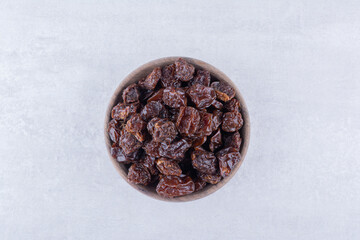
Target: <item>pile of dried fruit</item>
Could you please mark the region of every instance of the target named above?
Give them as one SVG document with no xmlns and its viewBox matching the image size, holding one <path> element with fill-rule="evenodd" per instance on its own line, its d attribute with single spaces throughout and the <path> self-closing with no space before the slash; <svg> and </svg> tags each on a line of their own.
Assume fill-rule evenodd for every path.
<svg viewBox="0 0 360 240">
<path fill-rule="evenodd" d="M 108 132 L 112 141 L 111 154 L 119 162 L 128 166 L 128 181 L 137 184 L 156 186 L 157 193 L 164 197 L 173 197 L 185 195 L 204 188 L 208 184 L 216 184 L 224 177 L 228 176 L 241 157 L 239 153 L 242 139 L 239 132 L 243 124 L 239 101 L 235 99 L 235 90 L 226 83 L 212 79 L 208 71 L 198 69 L 195 74 L 195 67 L 184 60 L 180 58 L 173 64 L 161 68 L 157 67 L 144 79 L 123 89 L 122 101 L 112 108 L 111 119 L 108 126 Z"/>
</svg>

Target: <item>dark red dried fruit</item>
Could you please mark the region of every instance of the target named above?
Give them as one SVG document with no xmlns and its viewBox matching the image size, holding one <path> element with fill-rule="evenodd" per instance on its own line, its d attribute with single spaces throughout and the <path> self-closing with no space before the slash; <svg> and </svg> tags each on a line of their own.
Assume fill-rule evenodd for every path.
<svg viewBox="0 0 360 240">
<path fill-rule="evenodd" d="M 201 111 L 199 112 L 200 116 L 200 120 L 196 134 L 198 136 L 207 136 L 211 135 L 212 132 L 214 127 L 213 124 L 213 116 L 211 113 L 203 112 L 205 111 Z"/>
<path fill-rule="evenodd" d="M 220 110 L 216 110 L 212 113 L 213 115 L 213 131 L 217 130 L 221 124 L 222 122 L 222 118 L 223 114 Z"/>
<path fill-rule="evenodd" d="M 220 129 L 210 138 L 209 149 L 213 152 L 220 147 L 221 147 L 222 143 L 222 138 Z"/>
<path fill-rule="evenodd" d="M 128 174 L 128 181 L 132 183 L 137 184 L 147 185 L 151 180 L 151 176 L 149 172 L 145 166 L 143 164 L 139 163 L 133 163 L 129 169 Z"/>
<path fill-rule="evenodd" d="M 159 151 L 160 147 L 160 143 L 156 142 L 153 140 L 149 141 L 151 142 L 146 143 L 143 147 L 144 151 L 145 149 L 146 154 L 152 157 L 158 158 L 161 157 Z"/>
<path fill-rule="evenodd" d="M 199 191 L 204 188 L 207 184 L 205 181 L 199 178 L 197 178 L 194 183 L 195 183 L 195 192 Z"/>
<path fill-rule="evenodd" d="M 113 119 L 120 120 L 124 120 L 129 116 L 130 116 L 138 111 L 140 107 L 140 105 L 137 101 L 136 103 L 128 104 L 120 103 L 113 107 L 111 114 L 111 116 Z"/>
<path fill-rule="evenodd" d="M 156 117 L 152 119 L 148 122 L 147 127 L 148 132 L 152 135 L 153 135 L 154 127 L 157 122 L 163 119 Z"/>
<path fill-rule="evenodd" d="M 208 174 L 215 174 L 217 169 L 217 160 L 215 156 L 212 152 L 208 152 L 203 150 L 196 150 L 191 153 L 192 164 L 194 168 L 200 172 L 202 172 Z"/>
<path fill-rule="evenodd" d="M 117 120 L 113 119 L 109 122 L 108 127 L 108 133 L 110 137 L 110 139 L 114 142 L 118 142 L 120 137 L 121 132 L 120 128 L 120 124 Z"/>
<path fill-rule="evenodd" d="M 122 96 L 124 103 L 128 104 L 129 103 L 137 102 L 139 101 L 140 93 L 138 86 L 135 83 L 128 86 L 128 87 L 124 89 Z"/>
<path fill-rule="evenodd" d="M 110 149 L 110 152 L 113 158 L 114 157 L 118 162 L 125 163 L 129 163 L 134 161 L 138 161 L 140 159 L 142 150 L 139 150 L 135 151 L 129 154 L 125 155 L 124 150 L 115 143 L 114 143 Z"/>
<path fill-rule="evenodd" d="M 145 139 L 145 135 L 143 131 L 144 130 L 146 126 L 146 122 L 141 119 L 140 114 L 134 114 L 127 122 L 125 129 L 129 132 L 135 136 L 138 141 L 143 142 Z"/>
<path fill-rule="evenodd" d="M 172 108 L 179 108 L 182 106 L 186 106 L 187 102 L 187 100 L 186 95 L 184 90 L 180 88 L 168 87 L 164 89 L 163 96 L 163 102 L 168 106 Z"/>
<path fill-rule="evenodd" d="M 153 70 L 144 80 L 139 81 L 139 86 L 142 88 L 150 90 L 156 89 L 155 88 L 162 75 L 161 69 L 162 68 L 158 67 L 154 69 Z"/>
<path fill-rule="evenodd" d="M 229 147 L 237 149 L 239 152 L 241 144 L 242 143 L 242 139 L 239 132 L 235 132 L 225 137 L 224 148 L 228 148 Z"/>
<path fill-rule="evenodd" d="M 192 107 L 181 107 L 180 110 L 176 124 L 178 130 L 182 135 L 187 136 L 192 136 L 195 134 L 199 124 L 200 120 L 200 116 L 199 111 Z"/>
<path fill-rule="evenodd" d="M 186 151 L 191 147 L 191 143 L 188 141 L 184 139 L 181 139 L 181 140 L 171 143 L 172 144 L 161 143 L 159 150 L 159 154 L 164 157 L 171 158 L 169 159 L 181 160 L 184 158 L 185 154 Z"/>
<path fill-rule="evenodd" d="M 183 177 L 175 176 L 164 176 L 159 182 L 156 188 L 156 192 L 161 196 L 169 198 L 181 196 L 189 194 L 195 191 L 195 185 L 192 179 L 188 176 Z"/>
<path fill-rule="evenodd" d="M 226 102 L 232 99 L 235 95 L 235 91 L 229 84 L 222 82 L 213 82 L 211 85 L 211 87 L 215 89 L 217 98 L 221 100 L 222 101 Z"/>
<path fill-rule="evenodd" d="M 240 104 L 238 100 L 234 98 L 230 100 L 231 101 L 226 102 L 224 106 L 227 111 L 232 112 L 236 111 L 240 111 Z"/>
<path fill-rule="evenodd" d="M 204 136 L 202 137 L 196 138 L 192 143 L 192 147 L 195 149 L 199 148 L 206 142 L 207 138 L 208 137 Z"/>
<path fill-rule="evenodd" d="M 217 184 L 221 179 L 221 175 L 218 173 L 214 174 L 214 175 L 202 173 L 200 173 L 198 174 L 200 179 L 208 183 L 213 184 Z"/>
<path fill-rule="evenodd" d="M 157 142 L 161 142 L 170 143 L 174 140 L 177 135 L 177 131 L 174 123 L 170 121 L 164 119 L 158 120 L 160 121 L 155 122 L 152 133 L 153 140 Z"/>
<path fill-rule="evenodd" d="M 175 78 L 175 64 L 173 64 L 163 67 L 162 72 L 162 74 L 161 83 L 163 87 L 181 87 L 181 81 Z"/>
<path fill-rule="evenodd" d="M 189 84 L 190 86 L 196 84 L 200 84 L 209 87 L 210 85 L 211 78 L 210 76 L 210 72 L 206 70 L 197 70 L 196 74 L 194 78 Z"/>
<path fill-rule="evenodd" d="M 226 132 L 234 132 L 239 130 L 243 125 L 243 121 L 241 113 L 237 112 L 228 112 L 223 115 L 222 124 L 222 130 Z"/>
<path fill-rule="evenodd" d="M 166 109 L 160 102 L 156 101 L 151 101 L 145 105 L 141 112 L 141 118 L 142 116 L 143 120 L 148 121 L 153 118 L 155 117 L 166 118 L 168 114 Z"/>
<path fill-rule="evenodd" d="M 212 103 L 212 107 L 213 106 L 217 109 L 221 110 L 223 108 L 223 104 L 220 102 L 216 100 L 215 99 Z"/>
<path fill-rule="evenodd" d="M 169 116 L 169 120 L 174 121 L 172 122 L 176 122 L 177 118 L 178 118 L 179 110 L 180 109 L 176 109 L 172 108 L 168 110 Z"/>
<path fill-rule="evenodd" d="M 217 153 L 216 156 L 219 161 L 219 167 L 221 176 L 224 177 L 229 176 L 231 171 L 235 166 L 239 161 L 240 163 L 241 156 L 237 149 L 233 148 L 224 148 Z"/>
<path fill-rule="evenodd" d="M 176 161 L 162 157 L 157 160 L 156 161 L 156 165 L 158 169 L 161 173 L 165 175 L 180 176 L 182 173 L 182 171 L 179 165 Z"/>
<path fill-rule="evenodd" d="M 210 106 L 212 104 L 216 97 L 216 94 L 213 88 L 204 86 L 204 85 L 199 84 L 195 84 L 189 88 L 187 92 L 190 97 L 192 101 L 196 106 L 198 108 L 206 108 Z"/>
<path fill-rule="evenodd" d="M 156 101 L 163 103 L 162 102 L 164 89 L 163 88 L 161 89 L 156 92 L 149 98 L 148 98 L 147 102 Z"/>
<path fill-rule="evenodd" d="M 148 155 L 146 155 L 144 159 L 143 165 L 148 169 L 151 175 L 158 175 L 159 173 L 159 172 L 155 165 L 156 158 L 154 157 L 152 157 Z"/>
<path fill-rule="evenodd" d="M 121 135 L 119 141 L 119 146 L 121 146 L 124 151 L 125 154 L 129 154 L 139 149 L 142 145 L 142 143 L 137 140 L 133 135 L 124 129 L 121 131 Z"/>
<path fill-rule="evenodd" d="M 182 81 L 186 82 L 191 80 L 193 77 L 195 71 L 195 67 L 184 60 L 185 59 L 180 58 L 176 61 L 175 62 L 175 78 L 181 81 Z"/>
<path fill-rule="evenodd" d="M 141 89 L 140 94 L 140 98 L 138 99 L 142 102 L 145 102 L 147 100 L 154 94 L 154 90 Z"/>
</svg>

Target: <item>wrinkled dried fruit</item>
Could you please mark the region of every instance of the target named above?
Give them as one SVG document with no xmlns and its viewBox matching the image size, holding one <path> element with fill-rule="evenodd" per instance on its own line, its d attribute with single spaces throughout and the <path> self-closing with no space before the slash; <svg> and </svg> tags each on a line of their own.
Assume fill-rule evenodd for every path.
<svg viewBox="0 0 360 240">
<path fill-rule="evenodd" d="M 189 194 L 195 191 L 195 185 L 191 178 L 188 176 L 183 177 L 175 176 L 164 176 L 159 182 L 156 188 L 156 192 L 161 196 L 169 198 L 181 196 Z"/>
<path fill-rule="evenodd" d="M 217 169 L 217 160 L 215 156 L 212 152 L 208 152 L 203 150 L 194 150 L 191 155 L 192 163 L 193 167 L 200 172 L 202 172 L 208 174 L 215 174 Z"/>
<path fill-rule="evenodd" d="M 163 102 L 168 106 L 172 108 L 179 108 L 182 106 L 186 106 L 187 102 L 187 100 L 186 95 L 184 90 L 180 88 L 168 87 L 164 89 L 163 94 Z"/>
<path fill-rule="evenodd" d="M 149 98 L 148 98 L 147 102 L 156 101 L 160 102 L 161 104 L 162 102 L 164 89 L 163 88 L 161 89 L 156 92 Z"/>
<path fill-rule="evenodd" d="M 129 169 L 128 174 L 128 181 L 135 184 L 140 184 L 145 185 L 149 184 L 151 180 L 151 176 L 149 172 L 145 166 L 143 164 L 139 163 L 133 163 Z"/>
<path fill-rule="evenodd" d="M 217 109 L 221 110 L 223 108 L 223 104 L 220 102 L 216 100 L 215 99 L 212 103 L 212 107 L 213 106 Z"/>
<path fill-rule="evenodd" d="M 199 178 L 197 178 L 194 183 L 195 183 L 195 192 L 196 192 L 202 189 L 206 186 L 207 183 L 203 180 Z"/>
<path fill-rule="evenodd" d="M 181 107 L 180 110 L 176 124 L 178 130 L 182 135 L 187 136 L 192 136 L 195 134 L 199 124 L 200 120 L 200 116 L 199 111 L 192 107 Z"/>
<path fill-rule="evenodd" d="M 139 100 L 142 102 L 144 102 L 148 100 L 154 93 L 154 90 L 141 89 L 140 92 L 140 96 Z"/>
<path fill-rule="evenodd" d="M 146 155 L 144 159 L 143 165 L 148 169 L 151 175 L 158 175 L 159 173 L 159 172 L 155 165 L 156 158 L 154 157 L 152 157 L 148 155 Z"/>
<path fill-rule="evenodd" d="M 234 132 L 239 130 L 243 125 L 243 121 L 241 113 L 237 112 L 228 112 L 223 115 L 222 124 L 222 130 L 226 132 Z"/>
<path fill-rule="evenodd" d="M 170 121 L 163 119 L 161 119 L 154 124 L 152 136 L 154 141 L 159 142 L 170 143 L 174 140 L 177 135 L 177 131 L 174 123 Z"/>
<path fill-rule="evenodd" d="M 172 108 L 168 110 L 168 114 L 169 120 L 173 121 L 171 122 L 176 122 L 178 118 L 179 110 L 180 109 L 176 109 Z"/>
<path fill-rule="evenodd" d="M 180 176 L 182 173 L 182 171 L 179 165 L 176 161 L 162 157 L 157 160 L 156 161 L 156 165 L 158 169 L 161 173 L 165 175 Z"/>
<path fill-rule="evenodd" d="M 139 86 L 142 88 L 146 89 L 151 90 L 155 89 L 156 86 L 161 77 L 162 74 L 161 69 L 162 68 L 158 67 L 154 69 L 153 70 L 144 80 L 139 81 Z"/>
<path fill-rule="evenodd" d="M 228 176 L 237 163 L 240 162 L 241 156 L 238 150 L 234 148 L 224 148 L 217 153 L 216 156 L 219 162 L 219 167 L 221 176 L 224 177 Z"/>
<path fill-rule="evenodd" d="M 189 84 L 191 86 L 195 84 L 200 84 L 209 87 L 210 85 L 211 78 L 210 76 L 210 72 L 206 70 L 197 70 L 196 74 L 194 78 Z"/>
<path fill-rule="evenodd" d="M 213 184 L 217 184 L 221 179 L 221 175 L 218 173 L 214 174 L 214 175 L 202 173 L 200 173 L 198 174 L 200 179 L 208 183 Z"/>
<path fill-rule="evenodd" d="M 134 114 L 127 122 L 125 129 L 129 132 L 135 136 L 138 141 L 143 142 L 145 139 L 145 135 L 143 131 L 144 130 L 146 126 L 146 122 L 141 119 L 140 114 Z"/>
<path fill-rule="evenodd" d="M 139 149 L 142 145 L 142 143 L 137 140 L 133 135 L 124 129 L 121 131 L 121 135 L 119 141 L 119 146 L 121 146 L 124 151 L 125 154 L 129 154 Z"/>
<path fill-rule="evenodd" d="M 210 106 L 212 104 L 216 97 L 216 94 L 213 88 L 204 86 L 204 85 L 199 84 L 195 84 L 189 88 L 187 92 L 192 101 L 196 106 L 198 108 L 206 108 Z"/>
<path fill-rule="evenodd" d="M 227 111 L 232 112 L 236 111 L 240 111 L 240 104 L 238 100 L 234 98 L 230 100 L 231 101 L 226 102 L 224 106 Z"/>
<path fill-rule="evenodd" d="M 148 121 L 155 117 L 166 118 L 168 114 L 166 109 L 160 102 L 156 101 L 151 101 L 145 105 L 141 112 L 141 118 L 142 116 L 143 120 Z"/>
<path fill-rule="evenodd" d="M 123 149 L 116 144 L 118 143 L 114 143 L 110 149 L 110 152 L 112 156 L 113 157 L 119 162 L 124 163 L 128 163 L 139 160 L 141 156 L 141 150 L 138 150 L 126 155 L 125 154 Z"/>
<path fill-rule="evenodd" d="M 192 147 L 195 149 L 199 148 L 206 142 L 207 138 L 208 137 L 204 136 L 202 137 L 196 138 L 192 143 Z"/>
<path fill-rule="evenodd" d="M 181 87 L 181 81 L 175 78 L 175 64 L 170 64 L 172 65 L 165 66 L 162 70 L 162 74 L 161 83 L 163 87 Z"/>
<path fill-rule="evenodd" d="M 138 111 L 140 107 L 140 105 L 137 101 L 136 103 L 129 104 L 127 105 L 123 103 L 120 103 L 113 107 L 111 114 L 111 116 L 113 119 L 120 120 L 125 120 L 127 117 L 132 115 Z"/>
<path fill-rule="evenodd" d="M 122 96 L 124 103 L 128 104 L 129 103 L 137 102 L 139 101 L 140 93 L 138 86 L 135 83 L 128 86 L 128 87 L 124 89 Z"/>
<path fill-rule="evenodd" d="M 200 121 L 197 130 L 196 135 L 199 136 L 207 136 L 211 135 L 212 132 L 214 127 L 213 124 L 213 116 L 211 113 L 203 112 L 205 111 L 201 111 L 199 112 L 200 116 Z"/>
<path fill-rule="evenodd" d="M 146 154 L 152 157 L 158 158 L 161 157 L 159 151 L 160 147 L 160 143 L 159 142 L 155 142 L 154 140 L 149 141 L 151 142 L 146 143 L 143 147 L 144 151 L 145 149 Z"/>
<path fill-rule="evenodd" d="M 220 147 L 221 147 L 222 143 L 222 138 L 220 129 L 210 138 L 209 149 L 213 152 Z"/>
<path fill-rule="evenodd" d="M 220 110 L 216 110 L 212 113 L 213 115 L 213 131 L 217 130 L 221 124 L 222 122 L 222 118 L 223 114 Z"/>
<path fill-rule="evenodd" d="M 235 95 L 235 91 L 231 86 L 224 82 L 213 82 L 211 85 L 212 88 L 215 89 L 217 98 L 221 100 L 222 101 L 226 102 L 232 99 Z"/>
<path fill-rule="evenodd" d="M 176 61 L 175 62 L 175 78 L 181 81 L 182 81 L 186 82 L 191 80 L 193 77 L 195 71 L 195 67 L 184 60 L 185 59 L 180 58 Z"/>
<path fill-rule="evenodd" d="M 120 127 L 120 123 L 114 119 L 113 119 L 109 122 L 108 127 L 108 133 L 110 137 L 110 139 L 114 142 L 118 142 L 120 137 L 121 132 Z"/>
<path fill-rule="evenodd" d="M 242 139 L 239 132 L 235 132 L 225 137 L 224 148 L 228 148 L 229 147 L 237 149 L 238 152 L 240 150 L 241 142 L 242 144 Z"/>
<path fill-rule="evenodd" d="M 157 122 L 163 119 L 156 117 L 152 119 L 148 122 L 147 127 L 148 132 L 152 135 L 153 135 L 154 127 Z"/>
<path fill-rule="evenodd" d="M 185 154 L 186 151 L 191 147 L 191 143 L 184 139 L 181 139 L 181 140 L 171 143 L 172 144 L 161 143 L 159 150 L 159 154 L 164 157 L 171 158 L 169 159 L 181 160 L 184 158 Z"/>
</svg>

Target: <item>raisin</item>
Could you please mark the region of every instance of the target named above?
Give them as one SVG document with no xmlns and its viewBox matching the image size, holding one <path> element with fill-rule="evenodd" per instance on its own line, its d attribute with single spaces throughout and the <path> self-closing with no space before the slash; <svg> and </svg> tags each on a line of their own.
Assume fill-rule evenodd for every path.
<svg viewBox="0 0 360 240">
<path fill-rule="evenodd" d="M 168 110 L 169 115 L 168 116 L 171 121 L 176 122 L 177 118 L 178 118 L 179 110 L 180 109 L 176 109 L 172 108 Z"/>
<path fill-rule="evenodd" d="M 210 106 L 212 104 L 216 97 L 216 94 L 213 88 L 204 86 L 204 85 L 199 84 L 195 84 L 189 88 L 187 92 L 192 101 L 196 106 L 198 108 L 206 108 Z"/>
<path fill-rule="evenodd" d="M 166 176 L 162 177 L 158 184 L 156 188 L 156 192 L 160 195 L 164 197 L 171 198 L 186 195 L 194 192 L 195 190 L 195 185 L 192 179 L 188 176 L 183 177 L 175 176 Z"/>
<path fill-rule="evenodd" d="M 225 137 L 224 146 L 224 148 L 228 148 L 229 147 L 237 149 L 238 152 L 240 150 L 241 142 L 242 144 L 242 139 L 239 132 L 235 132 Z"/>
<path fill-rule="evenodd" d="M 124 89 L 122 96 L 124 103 L 128 104 L 129 103 L 137 102 L 139 101 L 140 93 L 138 86 L 135 83 L 128 86 L 128 87 Z"/>
<path fill-rule="evenodd" d="M 142 88 L 146 89 L 151 90 L 155 89 L 156 86 L 161 77 L 162 74 L 161 69 L 160 67 L 156 67 L 144 80 L 140 81 L 139 82 L 139 86 Z"/>
<path fill-rule="evenodd" d="M 208 183 L 213 184 L 217 184 L 221 179 L 221 175 L 218 173 L 214 174 L 214 175 L 202 173 L 198 173 L 200 179 Z"/>
<path fill-rule="evenodd" d="M 220 129 L 210 138 L 209 149 L 213 152 L 220 147 L 221 147 L 222 143 L 222 138 Z"/>
<path fill-rule="evenodd" d="M 243 121 L 241 113 L 237 112 L 228 112 L 223 115 L 222 124 L 222 130 L 226 132 L 234 132 L 239 130 L 243 125 Z"/>
<path fill-rule="evenodd" d="M 154 141 L 159 142 L 171 143 L 175 138 L 177 134 L 177 131 L 174 123 L 170 121 L 164 119 L 160 119 L 162 120 L 157 121 L 154 125 L 152 133 L 153 139 Z"/>
<path fill-rule="evenodd" d="M 193 77 L 195 71 L 195 67 L 183 59 L 181 58 L 179 58 L 179 59 L 175 61 L 175 78 L 181 81 L 187 82 L 191 80 Z"/>
<path fill-rule="evenodd" d="M 152 135 L 153 135 L 154 129 L 155 124 L 159 121 L 163 119 L 156 117 L 152 119 L 148 122 L 147 127 L 148 132 Z"/>
<path fill-rule="evenodd" d="M 173 64 L 163 67 L 162 72 L 162 74 L 161 83 L 163 87 L 181 87 L 181 81 L 175 78 L 175 64 Z"/>
<path fill-rule="evenodd" d="M 199 112 L 200 116 L 200 120 L 196 134 L 198 136 L 207 136 L 211 135 L 212 132 L 214 127 L 213 124 L 213 116 L 211 113 L 203 112 L 205 111 L 201 111 Z"/>
<path fill-rule="evenodd" d="M 148 100 L 154 93 L 154 91 L 153 90 L 141 89 L 140 94 L 140 98 L 138 99 L 142 102 L 144 102 Z"/>
<path fill-rule="evenodd" d="M 213 115 L 213 131 L 217 130 L 221 124 L 222 123 L 222 119 L 223 113 L 221 111 L 217 110 L 216 110 L 212 113 Z"/>
<path fill-rule="evenodd" d="M 215 89 L 217 98 L 221 100 L 222 101 L 226 102 L 232 99 L 235 95 L 235 91 L 229 84 L 222 82 L 214 82 L 211 84 L 211 88 L 212 87 Z"/>
<path fill-rule="evenodd" d="M 120 103 L 113 107 L 111 114 L 111 116 L 113 119 L 120 120 L 124 120 L 129 116 L 130 116 L 138 111 L 140 107 L 140 105 L 137 101 L 136 103 L 129 104 L 127 105 L 123 103 Z"/>
<path fill-rule="evenodd" d="M 143 120 L 148 121 L 153 118 L 155 117 L 166 118 L 168 113 L 167 112 L 166 108 L 159 102 L 157 101 L 151 101 L 145 105 L 141 112 L 141 118 L 142 116 Z"/>
<path fill-rule="evenodd" d="M 124 150 L 115 143 L 114 143 L 111 148 L 110 151 L 111 155 L 119 162 L 124 163 L 128 163 L 139 160 L 141 156 L 141 152 L 142 152 L 140 149 L 131 153 L 126 155 L 124 152 Z"/>
<path fill-rule="evenodd" d="M 149 172 L 145 166 L 143 164 L 139 163 L 133 163 L 129 169 L 128 174 L 128 181 L 135 184 L 140 184 L 145 185 L 149 184 L 151 180 L 151 176 Z"/>
<path fill-rule="evenodd" d="M 163 102 L 168 106 L 172 108 L 179 108 L 182 106 L 186 106 L 187 104 L 187 100 L 186 95 L 184 90 L 180 88 L 168 87 L 164 89 L 163 94 Z"/>
<path fill-rule="evenodd" d="M 145 135 L 143 131 L 144 130 L 146 126 L 146 122 L 141 119 L 140 114 L 134 114 L 127 122 L 125 129 L 129 132 L 135 136 L 138 141 L 143 142 L 145 139 Z"/>
<path fill-rule="evenodd" d="M 202 137 L 196 138 L 192 143 L 192 147 L 196 149 L 199 148 L 206 142 L 207 138 L 208 137 L 204 136 Z"/>
<path fill-rule="evenodd" d="M 160 155 L 164 157 L 171 158 L 169 159 L 181 160 L 184 158 L 185 154 L 186 151 L 191 147 L 191 143 L 188 141 L 184 139 L 181 139 L 181 140 L 174 142 L 170 144 L 165 143 L 161 143 L 159 150 L 158 149 Z"/>
<path fill-rule="evenodd" d="M 192 163 L 193 167 L 200 172 L 202 172 L 208 174 L 215 174 L 217 169 L 217 160 L 215 156 L 212 152 L 208 152 L 203 150 L 194 150 L 191 155 Z"/>
<path fill-rule="evenodd" d="M 176 124 L 178 130 L 182 135 L 187 136 L 192 136 L 195 134 L 199 124 L 200 120 L 200 116 L 199 111 L 192 107 L 181 107 L 180 110 Z"/>
<path fill-rule="evenodd" d="M 194 78 L 189 84 L 190 86 L 196 84 L 200 84 L 209 87 L 210 85 L 211 78 L 210 76 L 210 72 L 206 70 L 197 70 L 196 74 Z"/>
<path fill-rule="evenodd" d="M 144 151 L 145 149 L 146 154 L 150 156 L 155 158 L 159 158 L 160 156 L 159 150 L 160 146 L 160 143 L 156 142 L 153 140 L 149 141 L 151 142 L 145 143 L 145 145 L 143 147 Z"/>
<path fill-rule="evenodd" d="M 152 157 L 148 155 L 146 155 L 144 159 L 143 165 L 148 169 L 151 175 L 158 175 L 159 173 L 159 172 L 155 165 L 156 158 L 154 157 Z"/>
<path fill-rule="evenodd" d="M 153 94 L 150 98 L 148 98 L 147 102 L 155 101 L 162 102 L 164 89 L 161 89 L 159 90 Z"/>
<path fill-rule="evenodd" d="M 212 107 L 213 105 L 216 109 L 220 109 L 220 111 L 223 107 L 223 104 L 220 102 L 216 100 L 215 99 L 212 103 Z"/>
<path fill-rule="evenodd" d="M 121 131 L 121 135 L 119 141 L 119 146 L 121 146 L 124 151 L 125 154 L 129 154 L 139 149 L 142 145 L 142 143 L 137 140 L 133 135 L 124 129 Z"/>
<path fill-rule="evenodd" d="M 221 176 L 224 177 L 229 176 L 229 175 L 231 171 L 235 166 L 239 161 L 240 163 L 241 156 L 237 149 L 233 148 L 224 148 L 217 153 L 216 156 L 219 162 L 219 167 Z"/>
<path fill-rule="evenodd" d="M 224 107 L 227 111 L 231 112 L 240 111 L 240 104 L 238 100 L 234 98 L 229 101 L 225 103 Z"/>
<path fill-rule="evenodd" d="M 167 175 L 180 176 L 182 173 L 182 171 L 178 163 L 175 161 L 163 157 L 156 160 L 156 165 L 158 169 L 162 174 Z"/>
<path fill-rule="evenodd" d="M 198 178 L 194 181 L 195 185 L 195 192 L 199 191 L 205 187 L 207 183 L 203 180 L 199 178 Z"/>
<path fill-rule="evenodd" d="M 118 142 L 120 137 L 120 124 L 117 120 L 113 119 L 109 122 L 108 127 L 108 133 L 110 137 L 110 139 L 114 142 Z"/>
</svg>

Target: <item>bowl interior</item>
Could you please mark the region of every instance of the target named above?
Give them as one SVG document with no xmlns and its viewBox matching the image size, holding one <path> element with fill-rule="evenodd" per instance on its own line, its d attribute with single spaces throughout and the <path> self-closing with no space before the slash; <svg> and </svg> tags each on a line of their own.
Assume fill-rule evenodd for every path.
<svg viewBox="0 0 360 240">
<path fill-rule="evenodd" d="M 113 95 L 108 106 L 105 119 L 105 127 L 104 125 L 106 146 L 110 159 L 121 176 L 133 187 L 139 191 L 153 198 L 165 201 L 181 202 L 195 200 L 206 196 L 214 192 L 223 186 L 234 176 L 244 160 L 249 145 L 250 133 L 250 121 L 248 111 L 244 100 L 235 84 L 222 72 L 209 64 L 196 59 L 186 57 L 182 57 L 192 64 L 198 69 L 205 69 L 209 71 L 211 75 L 212 81 L 215 79 L 226 82 L 234 88 L 236 92 L 236 97 L 240 103 L 242 116 L 243 116 L 244 124 L 240 131 L 242 138 L 242 145 L 240 149 L 241 156 L 241 160 L 234 168 L 229 176 L 221 180 L 218 184 L 214 185 L 209 184 L 203 189 L 197 192 L 187 195 L 170 199 L 159 196 L 156 192 L 154 186 L 146 186 L 133 184 L 127 181 L 127 170 L 125 166 L 116 161 L 110 154 L 111 141 L 107 132 L 107 125 L 111 118 L 111 110 L 121 99 L 122 90 L 129 85 L 136 82 L 145 77 L 156 67 L 162 67 L 173 63 L 180 57 L 167 57 L 151 61 L 141 66 L 128 75 L 119 85 Z"/>
</svg>

